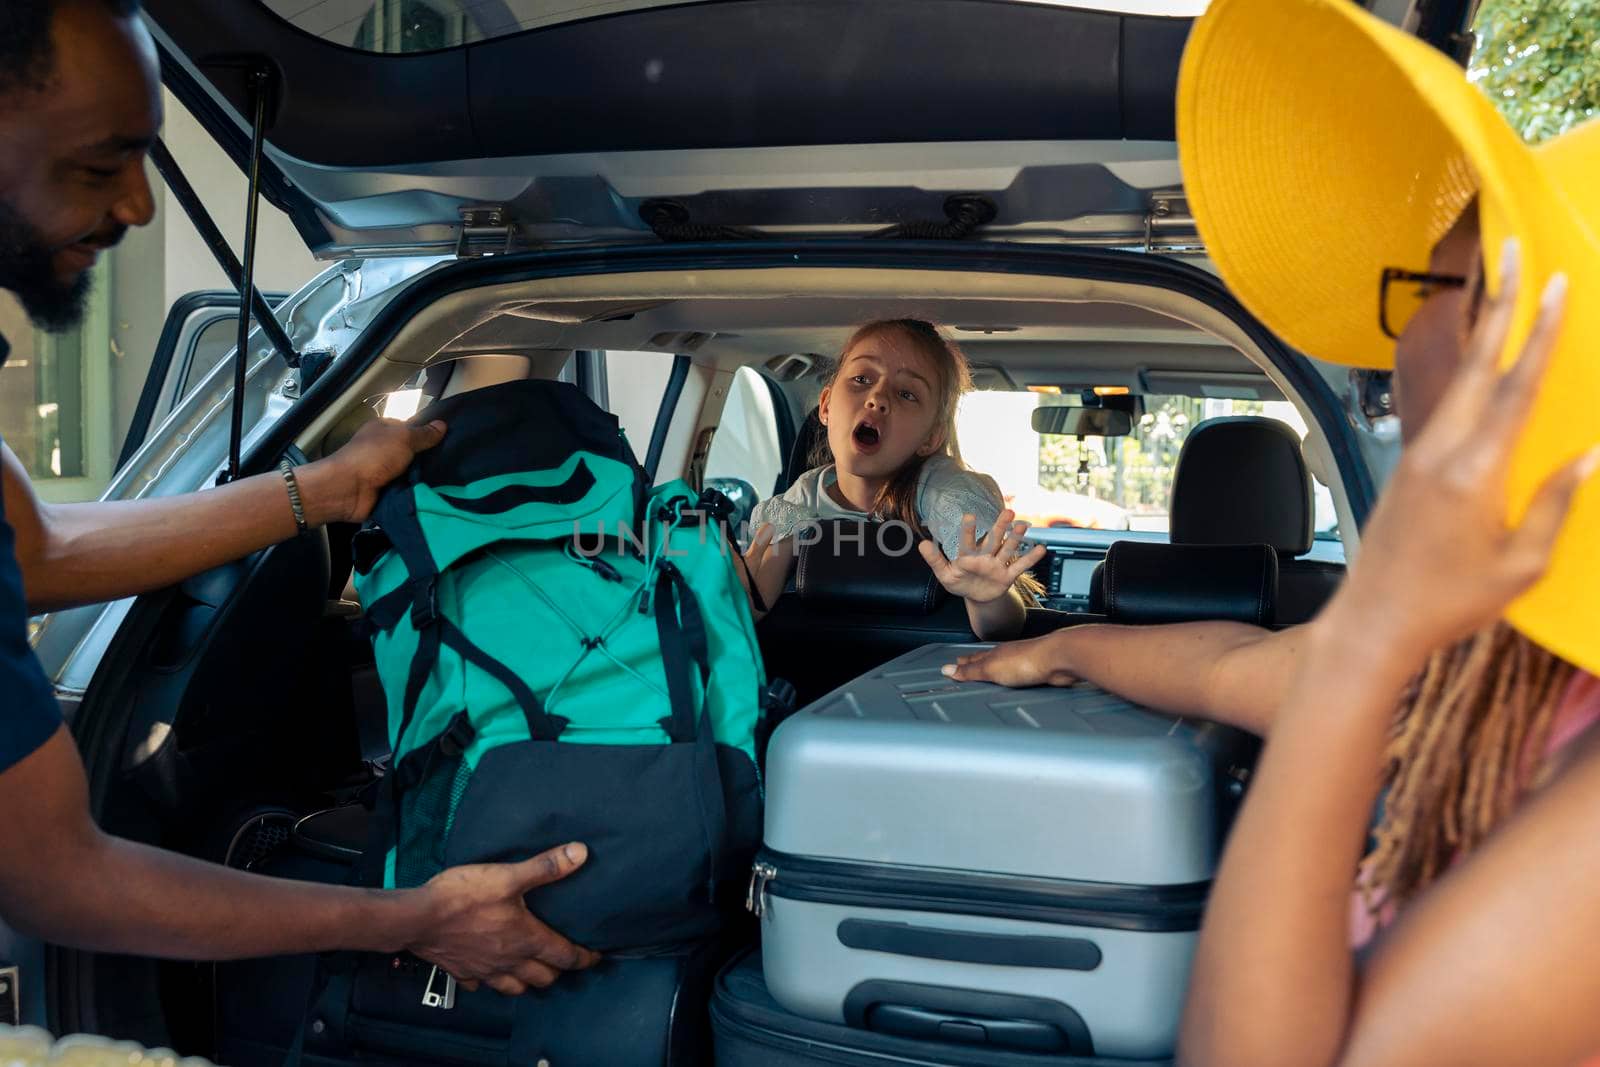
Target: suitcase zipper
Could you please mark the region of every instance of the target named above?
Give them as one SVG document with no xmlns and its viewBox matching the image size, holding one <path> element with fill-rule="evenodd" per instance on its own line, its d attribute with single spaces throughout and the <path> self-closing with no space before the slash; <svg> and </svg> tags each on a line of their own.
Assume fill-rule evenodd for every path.
<svg viewBox="0 0 1600 1067">
<path fill-rule="evenodd" d="M 1139 886 L 1061 881 L 984 873 L 892 867 L 868 863 L 800 857 L 764 849 L 752 866 L 745 908 L 760 918 L 768 910 L 770 897 L 824 904 L 1010 918 L 1080 926 L 1147 932 L 1186 932 L 1198 929 L 1210 883 L 1163 886 Z M 775 886 L 780 860 L 784 864 L 785 878 Z"/>
<path fill-rule="evenodd" d="M 764 913 L 766 905 L 767 886 L 778 874 L 777 868 L 771 864 L 763 861 L 758 861 L 753 866 L 745 903 L 746 909 L 758 918 Z"/>
</svg>

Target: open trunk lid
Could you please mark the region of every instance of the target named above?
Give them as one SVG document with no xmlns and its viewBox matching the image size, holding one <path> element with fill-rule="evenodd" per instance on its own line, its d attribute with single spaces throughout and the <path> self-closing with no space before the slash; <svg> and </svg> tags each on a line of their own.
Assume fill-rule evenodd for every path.
<svg viewBox="0 0 1600 1067">
<path fill-rule="evenodd" d="M 1182 194 L 1173 139 L 1173 94 L 1191 17 L 1140 12 L 1198 11 L 1204 0 L 1102 0 L 1094 5 L 996 0 L 720 0 L 694 3 L 629 0 L 255 0 L 199 5 L 180 0 L 147 0 L 147 15 L 162 47 L 166 81 L 230 153 L 242 160 L 250 142 L 248 69 L 264 65 L 269 83 L 263 191 L 290 214 L 312 251 L 326 258 L 448 252 L 471 257 L 554 245 L 733 239 L 754 234 L 821 237 L 880 232 L 902 237 L 992 237 L 1155 248 L 1192 247 L 1197 243 Z"/>
</svg>

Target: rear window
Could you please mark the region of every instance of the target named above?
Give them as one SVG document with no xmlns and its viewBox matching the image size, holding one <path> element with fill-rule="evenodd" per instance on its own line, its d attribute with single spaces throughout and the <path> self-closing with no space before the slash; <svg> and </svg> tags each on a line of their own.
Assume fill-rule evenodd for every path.
<svg viewBox="0 0 1600 1067">
<path fill-rule="evenodd" d="M 687 0 L 453 0 L 263 0 L 270 11 L 299 29 L 338 44 L 372 52 L 396 54 L 428 52 L 451 48 L 551 25 L 634 10 L 683 4 Z"/>
<path fill-rule="evenodd" d="M 1264 416 L 1283 422 L 1304 439 L 1308 427 L 1290 402 L 1161 395 L 1144 396 L 1144 411 L 1128 437 L 1107 438 L 1040 435 L 1031 428 L 1032 411 L 1043 403 L 1065 403 L 1065 398 L 1028 392 L 976 391 L 963 398 L 958 415 L 958 439 L 967 465 L 996 479 L 1008 503 L 1021 518 L 1039 527 L 1168 532 L 1172 482 L 1179 454 L 1190 431 L 1206 419 L 1238 415 Z M 1314 480 L 1316 538 L 1338 541 L 1337 519 L 1329 489 Z"/>
<path fill-rule="evenodd" d="M 558 24 L 642 9 L 683 5 L 693 0 L 263 0 L 271 11 L 301 30 L 345 46 L 378 53 L 401 54 L 437 51 Z M 1168 16 L 1194 16 L 1203 12 L 1210 0 L 1013 0 L 1019 2 L 1129 14 Z"/>
</svg>

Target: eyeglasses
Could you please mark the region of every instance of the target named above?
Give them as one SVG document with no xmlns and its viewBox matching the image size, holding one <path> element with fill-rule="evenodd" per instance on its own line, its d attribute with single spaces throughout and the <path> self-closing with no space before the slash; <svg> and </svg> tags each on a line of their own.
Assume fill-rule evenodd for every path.
<svg viewBox="0 0 1600 1067">
<path fill-rule="evenodd" d="M 1382 332 L 1391 339 L 1398 340 L 1410 320 L 1428 297 L 1440 289 L 1464 289 L 1469 283 L 1467 276 L 1418 272 L 1391 267 L 1382 269 L 1380 286 L 1379 321 Z M 1397 287 L 1396 282 L 1417 284 L 1416 290 L 1409 290 L 1403 285 Z"/>
</svg>

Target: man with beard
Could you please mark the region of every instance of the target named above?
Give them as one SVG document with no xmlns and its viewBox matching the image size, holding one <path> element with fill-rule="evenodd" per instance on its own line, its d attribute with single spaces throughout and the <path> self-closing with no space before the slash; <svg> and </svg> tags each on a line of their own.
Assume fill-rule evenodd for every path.
<svg viewBox="0 0 1600 1067">
<path fill-rule="evenodd" d="M 553 982 L 561 971 L 589 966 L 597 958 L 538 923 L 523 903 L 529 889 L 567 876 L 587 858 L 582 844 L 570 844 L 515 865 L 483 865 L 450 869 L 417 890 L 384 891 L 314 885 L 243 873 L 105 835 L 90 818 L 84 768 L 25 633 L 28 613 L 120 598 L 171 584 L 326 522 L 364 520 L 382 487 L 446 432 L 441 423 L 417 428 L 383 420 L 364 428 L 343 450 L 288 474 L 261 475 L 186 497 L 52 506 L 37 499 L 19 459 L 0 445 L 0 811 L 0 918 L 42 939 L 99 951 L 206 960 L 341 949 L 417 953 L 471 987 L 481 982 L 510 995 Z M 41 329 L 71 326 L 81 314 L 91 265 L 131 227 L 149 223 L 154 209 L 143 160 L 161 122 L 161 98 L 154 45 L 137 17 L 138 0 L 5 0 L 0 5 L 0 286 L 15 293 Z"/>
</svg>

